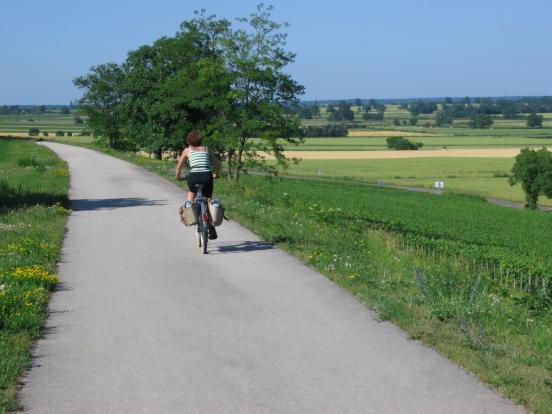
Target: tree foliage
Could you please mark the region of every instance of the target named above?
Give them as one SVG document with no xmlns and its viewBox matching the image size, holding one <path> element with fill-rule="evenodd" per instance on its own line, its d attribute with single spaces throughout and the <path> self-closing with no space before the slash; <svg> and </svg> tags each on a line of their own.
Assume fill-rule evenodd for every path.
<svg viewBox="0 0 552 414">
<path fill-rule="evenodd" d="M 512 175 L 509 179 L 510 184 L 514 185 L 520 182 L 525 195 L 528 209 L 537 209 L 537 203 L 539 195 L 544 195 L 549 198 L 552 198 L 552 153 L 545 148 L 536 151 L 525 147 L 515 158 L 515 163 L 511 171 Z"/>
<path fill-rule="evenodd" d="M 482 128 L 480 129 L 490 128 L 493 124 L 493 120 L 490 116 L 490 115 L 482 113 L 478 113 L 471 116 L 468 126 L 472 128 Z"/>
<path fill-rule="evenodd" d="M 528 116 L 527 121 L 527 126 L 531 128 L 542 128 L 543 126 L 543 121 L 544 119 L 542 115 L 538 115 L 537 113 L 533 112 Z"/>
<path fill-rule="evenodd" d="M 403 137 L 391 137 L 386 139 L 387 144 L 388 148 L 398 150 L 417 150 L 423 147 L 423 143 L 414 143 L 407 139 Z"/>
<path fill-rule="evenodd" d="M 75 84 L 85 90 L 80 107 L 89 117 L 88 123 L 96 136 L 103 137 L 112 148 L 141 148 L 159 157 L 166 151 L 178 152 L 185 146 L 185 134 L 194 128 L 203 131 L 208 145 L 227 161 L 229 177 L 237 179 L 242 171 L 254 166 L 276 173 L 275 167 L 264 162 L 264 154 L 272 154 L 280 165 L 287 165 L 280 138 L 292 143 L 300 142 L 299 120 L 292 113 L 304 88 L 283 70 L 294 61 L 296 55 L 285 50 L 286 40 L 285 25 L 271 20 L 271 7 L 259 5 L 256 12 L 245 18 L 239 18 L 236 28 L 227 20 L 206 15 L 205 11 L 197 12 L 193 19 L 183 22 L 175 36 L 161 38 L 150 45 L 144 45 L 129 53 L 125 62 L 121 65 L 109 64 L 94 66 L 87 75 L 75 79 Z M 319 110 L 312 107 L 309 116 L 319 116 Z"/>
</svg>

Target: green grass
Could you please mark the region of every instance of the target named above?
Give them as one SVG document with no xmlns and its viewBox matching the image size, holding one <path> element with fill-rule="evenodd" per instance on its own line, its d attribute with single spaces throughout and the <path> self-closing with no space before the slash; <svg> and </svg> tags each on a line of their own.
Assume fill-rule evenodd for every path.
<svg viewBox="0 0 552 414">
<path fill-rule="evenodd" d="M 0 413 L 17 410 L 16 395 L 17 380 L 23 373 L 30 363 L 30 347 L 40 334 L 44 318 L 44 311 L 50 291 L 55 287 L 57 280 L 54 271 L 58 258 L 68 212 L 65 207 L 68 203 L 67 194 L 69 183 L 67 165 L 56 157 L 53 152 L 30 141 L 0 139 Z"/>
<path fill-rule="evenodd" d="M 423 341 L 467 369 L 511 399 L 524 405 L 536 414 L 552 412 L 552 315 L 549 295 L 539 290 L 514 287 L 506 273 L 502 279 L 495 270 L 469 254 L 490 247 L 511 253 L 511 257 L 520 257 L 534 250 L 536 256 L 548 257 L 552 242 L 548 229 L 552 224 L 552 217 L 543 213 L 508 209 L 487 204 L 478 198 L 457 196 L 438 196 L 381 188 L 367 188 L 359 185 L 289 180 L 268 180 L 261 177 L 245 177 L 239 185 L 217 181 L 215 192 L 226 203 L 228 215 L 269 241 L 287 250 L 361 299 L 383 319 L 392 321 L 407 331 L 412 338 Z M 108 150 L 107 152 L 142 166 L 172 181 L 175 163 L 154 160 Z M 426 244 L 429 239 L 446 242 L 442 246 L 462 245 L 471 249 L 437 252 L 439 247 Z"/>
<path fill-rule="evenodd" d="M 39 128 L 41 133 L 43 131 L 47 131 L 51 133 L 59 130 L 75 132 L 79 132 L 84 129 L 84 125 L 76 125 L 74 121 L 76 114 L 46 113 L 42 114 L 8 115 L 0 115 L 0 133 L 15 132 L 28 132 L 30 128 Z"/>
<path fill-rule="evenodd" d="M 313 176 L 325 178 L 341 178 L 346 177 L 365 182 L 407 186 L 415 186 L 433 189 L 435 181 L 445 181 L 445 191 L 454 192 L 501 199 L 523 203 L 524 195 L 520 185 L 510 186 L 507 178 L 513 165 L 513 159 L 505 158 L 452 158 L 445 158 L 377 159 L 373 160 L 303 160 L 297 165 L 291 164 L 284 174 L 299 176 Z M 541 197 L 538 204 L 552 206 L 552 200 Z"/>
</svg>

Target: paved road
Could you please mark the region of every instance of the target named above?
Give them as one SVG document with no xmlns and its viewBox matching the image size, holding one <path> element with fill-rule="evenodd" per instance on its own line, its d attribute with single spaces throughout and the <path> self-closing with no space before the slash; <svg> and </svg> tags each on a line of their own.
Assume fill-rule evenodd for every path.
<svg viewBox="0 0 552 414">
<path fill-rule="evenodd" d="M 255 235 L 232 222 L 223 225 L 209 255 L 203 256 L 194 245 L 194 233 L 180 225 L 176 211 L 185 194 L 177 187 L 133 165 L 86 149 L 48 142 L 48 146 L 69 162 L 72 181 L 71 196 L 73 207 L 59 271 L 63 281 L 61 289 L 52 296 L 45 338 L 37 344 L 33 366 L 22 387 L 21 403 L 31 413 L 207 413 L 424 413 L 517 413 L 524 412 L 436 353 L 414 341 L 389 323 L 379 323 L 358 300 L 285 253 L 262 242 Z"/>
</svg>

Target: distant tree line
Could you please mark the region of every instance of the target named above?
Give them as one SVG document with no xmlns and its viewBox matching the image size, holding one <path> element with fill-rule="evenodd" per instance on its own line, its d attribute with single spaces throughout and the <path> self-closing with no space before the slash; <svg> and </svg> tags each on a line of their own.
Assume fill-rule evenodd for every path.
<svg viewBox="0 0 552 414">
<path fill-rule="evenodd" d="M 42 105 L 27 105 L 23 106 L 17 105 L 4 105 L 0 107 L 0 115 L 20 115 L 31 114 L 36 115 L 44 113 L 48 110 L 61 110 L 62 113 L 66 114 L 70 113 L 70 109 L 68 106 Z"/>
<path fill-rule="evenodd" d="M 108 63 L 92 67 L 88 73 L 74 80 L 74 84 L 85 91 L 79 103 L 82 111 L 88 116 L 88 127 L 111 147 L 123 149 L 143 149 L 160 158 L 165 151 L 179 152 L 184 148 L 186 132 L 196 129 L 204 133 L 207 145 L 226 161 L 228 176 L 237 180 L 242 172 L 253 166 L 276 172 L 276 166 L 267 163 L 256 154 L 260 152 L 273 154 L 280 165 L 287 165 L 280 137 L 291 143 L 300 143 L 299 119 L 295 116 L 290 116 L 286 109 L 296 107 L 304 88 L 284 71 L 285 66 L 294 61 L 295 55 L 285 50 L 286 35 L 282 30 L 284 25 L 271 20 L 271 6 L 258 5 L 257 12 L 239 20 L 237 29 L 228 20 L 206 15 L 204 11 L 196 13 L 194 18 L 181 24 L 180 30 L 174 37 L 164 37 L 130 52 L 122 64 Z"/>
<path fill-rule="evenodd" d="M 347 127 L 342 124 L 329 124 L 321 126 L 307 126 L 301 128 L 303 138 L 304 137 L 345 137 L 348 135 L 348 131 Z"/>
</svg>

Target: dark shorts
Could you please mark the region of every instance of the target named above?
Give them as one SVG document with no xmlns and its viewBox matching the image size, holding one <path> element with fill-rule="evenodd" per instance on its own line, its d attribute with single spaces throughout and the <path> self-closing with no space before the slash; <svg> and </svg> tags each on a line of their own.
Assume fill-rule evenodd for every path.
<svg viewBox="0 0 552 414">
<path fill-rule="evenodd" d="M 195 187 L 198 184 L 204 184 L 203 191 L 203 195 L 208 198 L 212 197 L 213 189 L 213 179 L 212 172 L 189 172 L 187 180 L 189 191 L 196 193 L 197 191 Z"/>
</svg>

